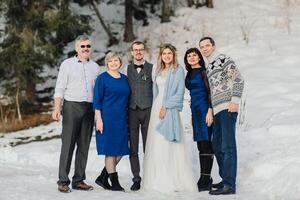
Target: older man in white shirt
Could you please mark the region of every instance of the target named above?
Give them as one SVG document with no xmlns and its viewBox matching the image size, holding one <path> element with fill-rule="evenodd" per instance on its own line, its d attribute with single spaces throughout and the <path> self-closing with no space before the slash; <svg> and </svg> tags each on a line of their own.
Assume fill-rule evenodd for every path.
<svg viewBox="0 0 300 200">
<path fill-rule="evenodd" d="M 75 47 L 77 54 L 75 57 L 69 58 L 63 61 L 60 67 L 55 88 L 54 101 L 54 109 L 52 114 L 53 120 L 59 120 L 61 113 L 61 104 L 63 100 L 63 107 L 62 112 L 63 116 L 62 129 L 62 144 L 59 165 L 59 179 L 57 183 L 59 191 L 65 193 L 71 192 L 70 187 L 69 189 L 70 180 L 68 176 L 70 168 L 75 145 L 77 146 L 75 158 L 75 168 L 74 175 L 72 178 L 72 188 L 78 190 L 92 190 L 93 187 L 84 183 L 85 178 L 85 171 L 87 162 L 89 147 L 93 129 L 94 119 L 94 115 L 92 103 L 93 97 L 93 88 L 95 80 L 100 71 L 99 65 L 90 59 L 91 52 L 91 42 L 88 36 L 82 35 L 77 38 L 75 42 Z"/>
</svg>

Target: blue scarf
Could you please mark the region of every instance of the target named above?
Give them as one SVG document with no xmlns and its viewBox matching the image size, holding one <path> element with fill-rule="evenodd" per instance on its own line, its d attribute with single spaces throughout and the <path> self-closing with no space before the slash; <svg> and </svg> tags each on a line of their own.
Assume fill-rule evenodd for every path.
<svg viewBox="0 0 300 200">
<path fill-rule="evenodd" d="M 164 136 L 167 140 L 176 142 L 180 142 L 180 133 L 182 130 L 179 113 L 183 108 L 183 101 L 185 89 L 184 84 L 184 71 L 182 67 L 175 68 L 177 69 L 172 68 L 168 73 L 167 78 L 165 85 L 163 100 L 162 105 L 166 107 L 167 111 L 165 117 L 161 120 L 156 128 L 158 132 Z M 158 90 L 155 76 L 153 87 L 153 95 L 155 99 L 158 93 Z"/>
</svg>

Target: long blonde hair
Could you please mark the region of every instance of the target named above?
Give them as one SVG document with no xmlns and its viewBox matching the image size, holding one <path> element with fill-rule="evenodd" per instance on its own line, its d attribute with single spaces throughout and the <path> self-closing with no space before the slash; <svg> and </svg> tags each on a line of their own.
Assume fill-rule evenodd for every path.
<svg viewBox="0 0 300 200">
<path fill-rule="evenodd" d="M 164 62 L 162 60 L 162 54 L 165 49 L 168 49 L 172 51 L 173 55 L 173 60 L 170 67 L 173 68 L 178 68 L 179 66 L 179 65 L 176 52 L 176 47 L 169 43 L 164 43 L 166 44 L 162 44 L 160 47 L 159 53 L 158 57 L 157 62 L 156 74 L 158 74 L 166 68 L 166 66 Z"/>
</svg>

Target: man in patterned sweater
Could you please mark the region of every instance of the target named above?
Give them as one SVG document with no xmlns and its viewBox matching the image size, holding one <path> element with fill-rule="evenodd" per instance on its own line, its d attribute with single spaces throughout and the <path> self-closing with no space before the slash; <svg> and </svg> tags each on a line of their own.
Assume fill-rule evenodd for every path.
<svg viewBox="0 0 300 200">
<path fill-rule="evenodd" d="M 211 37 L 203 37 L 199 42 L 199 46 L 202 54 L 208 59 L 207 70 L 207 76 L 208 76 L 211 94 L 211 98 L 214 115 L 213 138 L 213 147 L 219 167 L 219 173 L 222 180 L 220 183 L 212 184 L 212 188 L 216 188 L 216 190 L 212 190 L 208 193 L 212 195 L 229 194 L 235 194 L 236 190 L 237 157 L 236 142 L 235 136 L 236 128 L 236 122 L 241 98 L 244 86 L 244 81 L 233 60 L 229 57 L 223 54 L 220 54 L 216 51 L 215 42 Z"/>
</svg>

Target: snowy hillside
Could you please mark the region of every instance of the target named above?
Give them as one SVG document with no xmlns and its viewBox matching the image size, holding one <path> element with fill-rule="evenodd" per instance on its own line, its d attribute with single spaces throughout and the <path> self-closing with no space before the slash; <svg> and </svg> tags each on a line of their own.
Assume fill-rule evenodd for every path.
<svg viewBox="0 0 300 200">
<path fill-rule="evenodd" d="M 204 35 L 210 35 L 216 39 L 216 44 L 219 51 L 229 55 L 235 60 L 246 81 L 246 86 L 243 100 L 246 106 L 240 113 L 242 120 L 237 132 L 238 152 L 238 163 L 237 194 L 233 196 L 212 197 L 207 192 L 197 193 L 151 194 L 142 191 L 136 192 L 130 192 L 131 180 L 131 175 L 128 157 L 124 158 L 118 167 L 121 184 L 125 187 L 126 193 L 105 191 L 97 186 L 94 181 L 103 166 L 103 157 L 96 156 L 95 137 L 92 138 L 87 169 L 87 182 L 94 186 L 96 190 L 89 192 L 74 191 L 69 194 L 62 194 L 57 191 L 58 162 L 61 142 L 58 138 L 44 142 L 38 142 L 12 147 L 7 145 L 18 137 L 43 134 L 60 134 L 61 124 L 57 122 L 48 125 L 6 135 L 0 135 L 0 183 L 2 187 L 0 191 L 0 200 L 7 200 L 70 199 L 74 200 L 89 199 L 133 200 L 138 199 L 146 200 L 155 199 L 203 199 L 280 200 L 300 200 L 300 194 L 300 144 L 300 92 L 300 59 L 299 55 L 300 35 L 300 0 L 254 0 L 250 1 L 236 0 L 215 0 L 215 9 L 199 8 L 178 8 L 176 14 L 171 23 L 161 24 L 153 19 L 149 19 L 150 25 L 145 27 L 135 25 L 135 33 L 140 40 L 146 40 L 149 48 L 148 57 L 150 61 L 155 62 L 157 55 L 157 48 L 160 42 L 171 42 L 177 47 L 180 60 L 182 64 L 185 50 L 190 47 L 198 46 L 199 39 Z M 182 116 L 184 121 L 186 137 L 191 148 L 190 156 L 193 162 L 195 178 L 199 178 L 199 166 L 196 145 L 192 140 L 189 109 L 186 104 Z M 103 39 L 107 39 L 98 24 L 93 35 L 97 45 L 94 57 L 98 57 L 97 52 L 105 52 Z M 126 51 L 129 45 L 125 43 L 112 47 L 119 51 Z M 219 180 L 216 163 L 214 163 L 213 176 L 216 182 Z M 102 8 L 109 13 L 110 6 Z M 122 16 L 123 9 L 117 14 Z M 73 176 L 73 168 L 69 176 Z"/>
</svg>

